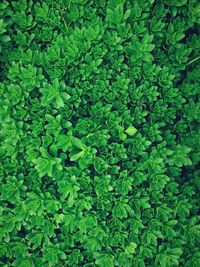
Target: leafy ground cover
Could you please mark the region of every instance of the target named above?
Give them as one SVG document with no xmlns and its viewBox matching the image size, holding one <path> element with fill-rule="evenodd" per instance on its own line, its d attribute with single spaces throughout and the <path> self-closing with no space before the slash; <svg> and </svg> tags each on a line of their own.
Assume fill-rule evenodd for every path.
<svg viewBox="0 0 200 267">
<path fill-rule="evenodd" d="M 94 267 L 140 267 L 151 266 L 172 267 L 177 266 L 200 267 L 200 229 L 199 196 L 200 183 L 198 166 L 200 155 L 200 133 L 199 129 L 200 111 L 199 95 L 200 81 L 200 3 L 196 0 L 44 0 L 33 1 L 23 0 L 1 0 L 0 5 L 0 175 L 1 182 L 0 233 L 0 266 L 5 267 L 46 267 L 75 266 Z"/>
</svg>

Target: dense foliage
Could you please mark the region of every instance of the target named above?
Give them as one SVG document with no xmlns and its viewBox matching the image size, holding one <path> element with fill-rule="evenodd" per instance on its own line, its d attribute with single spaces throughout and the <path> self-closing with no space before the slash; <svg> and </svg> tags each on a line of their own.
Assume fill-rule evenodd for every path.
<svg viewBox="0 0 200 267">
<path fill-rule="evenodd" d="M 200 228 L 199 197 L 200 183 L 198 166 L 200 155 L 200 132 L 199 128 L 200 112 L 199 94 L 200 84 L 200 3 L 195 0 L 19 0 L 1 0 L 0 5 L 0 142 L 1 214 L 0 231 L 0 266 L 33 267 L 59 267 L 63 266 L 106 267 L 138 267 L 151 266 L 172 267 L 177 266 L 200 267 Z"/>
</svg>

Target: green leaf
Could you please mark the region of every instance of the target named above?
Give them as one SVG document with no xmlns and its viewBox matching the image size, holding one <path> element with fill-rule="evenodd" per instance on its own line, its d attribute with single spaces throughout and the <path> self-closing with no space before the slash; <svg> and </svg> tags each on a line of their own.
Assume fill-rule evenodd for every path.
<svg viewBox="0 0 200 267">
<path fill-rule="evenodd" d="M 55 165 L 55 162 L 51 161 L 52 160 L 41 158 L 39 158 L 32 161 L 37 165 L 35 167 L 38 172 L 39 172 L 39 176 L 42 177 L 46 175 L 46 174 L 50 176 L 52 176 L 53 165 Z"/>
<path fill-rule="evenodd" d="M 84 151 L 74 150 L 72 152 L 71 151 L 69 155 L 70 157 L 71 162 L 72 161 L 76 161 L 81 158 L 83 157 L 85 152 Z"/>
<path fill-rule="evenodd" d="M 137 249 L 137 244 L 133 242 L 131 242 L 127 247 L 126 245 L 125 251 L 127 254 L 131 254 L 135 253 L 136 247 Z"/>
<path fill-rule="evenodd" d="M 131 136 L 135 134 L 137 131 L 137 129 L 133 126 L 129 126 L 126 130 L 125 132 L 129 135 Z"/>
<path fill-rule="evenodd" d="M 58 108 L 64 107 L 64 101 L 63 99 L 67 100 L 70 98 L 68 94 L 64 93 L 64 96 L 63 94 L 60 90 L 60 86 L 59 81 L 57 78 L 53 80 L 52 85 L 45 83 L 44 84 L 44 88 L 41 88 L 40 91 L 43 95 L 41 103 L 44 106 L 46 106 L 52 103 L 53 104 Z"/>
<path fill-rule="evenodd" d="M 114 257 L 111 255 L 104 253 L 100 253 L 102 254 L 97 254 L 96 260 L 95 262 L 98 266 L 103 267 L 114 267 Z"/>
</svg>

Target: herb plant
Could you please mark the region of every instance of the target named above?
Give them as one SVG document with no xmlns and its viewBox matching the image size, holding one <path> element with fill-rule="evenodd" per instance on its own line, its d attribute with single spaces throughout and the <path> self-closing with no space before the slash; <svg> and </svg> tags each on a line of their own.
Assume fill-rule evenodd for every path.
<svg viewBox="0 0 200 267">
<path fill-rule="evenodd" d="M 1 202 L 0 213 L 0 267 L 59 267 L 63 266 L 106 267 L 172 267 L 176 266 L 193 267 L 200 267 L 200 215 L 199 211 L 200 191 L 199 167 L 200 151 L 200 104 L 199 100 L 200 76 L 200 5 L 198 0 L 30 0 L 1 0 L 0 5 L 0 179 Z"/>
</svg>

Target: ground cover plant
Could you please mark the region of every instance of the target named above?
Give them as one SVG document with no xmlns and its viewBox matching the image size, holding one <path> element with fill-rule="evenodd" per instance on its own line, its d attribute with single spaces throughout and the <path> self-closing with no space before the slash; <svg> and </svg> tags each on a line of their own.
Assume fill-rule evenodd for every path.
<svg viewBox="0 0 200 267">
<path fill-rule="evenodd" d="M 199 91 L 200 85 L 200 3 L 196 0 L 39 0 L 1 0 L 0 5 L 0 188 L 1 195 L 0 220 L 0 266 L 5 267 L 58 267 L 62 266 L 107 267 L 140 267 L 151 266 L 172 267 L 177 266 L 200 267 L 200 228 L 199 195 L 200 183 L 198 166 L 200 155 L 199 147 L 200 139 L 199 123 L 200 117 Z"/>
</svg>

